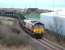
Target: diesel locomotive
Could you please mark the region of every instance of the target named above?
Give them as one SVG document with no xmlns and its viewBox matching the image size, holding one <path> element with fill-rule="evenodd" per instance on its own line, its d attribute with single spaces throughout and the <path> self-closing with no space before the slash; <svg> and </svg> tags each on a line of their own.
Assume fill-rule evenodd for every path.
<svg viewBox="0 0 65 50">
<path fill-rule="evenodd" d="M 34 20 L 24 20 L 23 25 L 24 29 L 25 29 L 30 32 L 32 32 L 30 34 L 34 37 L 38 39 L 43 37 L 45 35 L 45 31 L 44 24 L 41 23 L 41 22 Z"/>
</svg>

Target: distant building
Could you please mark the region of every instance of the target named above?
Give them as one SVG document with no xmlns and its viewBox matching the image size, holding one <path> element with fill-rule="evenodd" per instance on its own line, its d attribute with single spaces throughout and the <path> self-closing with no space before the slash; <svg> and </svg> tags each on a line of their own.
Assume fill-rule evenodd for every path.
<svg viewBox="0 0 65 50">
<path fill-rule="evenodd" d="M 0 16 L 6 16 L 17 17 L 19 13 L 21 14 L 25 14 L 23 15 L 26 16 L 28 19 L 28 17 L 37 18 L 37 17 L 40 18 L 40 13 L 44 12 L 42 13 L 51 12 L 51 10 L 45 10 L 36 8 L 32 8 L 22 9 L 18 9 L 14 8 L 16 9 L 12 8 L 1 8 L 0 11 Z"/>
<path fill-rule="evenodd" d="M 18 9 L 8 8 L 10 9 L 6 8 L 2 8 L 1 10 L 0 8 L 0 16 L 16 16 L 17 13 L 23 13 L 23 9 Z"/>
</svg>

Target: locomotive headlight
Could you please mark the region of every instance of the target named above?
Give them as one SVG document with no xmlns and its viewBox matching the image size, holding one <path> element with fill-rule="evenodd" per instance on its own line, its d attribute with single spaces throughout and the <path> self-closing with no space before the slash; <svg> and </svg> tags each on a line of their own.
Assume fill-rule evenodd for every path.
<svg viewBox="0 0 65 50">
<path fill-rule="evenodd" d="M 33 32 L 37 32 L 37 28 L 36 30 L 34 27 Z"/>
</svg>

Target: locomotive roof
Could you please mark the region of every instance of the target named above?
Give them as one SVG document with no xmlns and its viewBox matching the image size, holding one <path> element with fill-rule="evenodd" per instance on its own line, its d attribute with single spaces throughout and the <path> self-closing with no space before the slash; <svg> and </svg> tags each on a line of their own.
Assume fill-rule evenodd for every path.
<svg viewBox="0 0 65 50">
<path fill-rule="evenodd" d="M 34 25 L 38 24 L 43 25 L 44 25 L 44 24 L 37 20 L 24 20 L 24 22 L 33 24 Z"/>
<path fill-rule="evenodd" d="M 39 21 L 35 20 L 29 20 L 25 19 L 24 22 L 28 22 L 35 23 Z"/>
<path fill-rule="evenodd" d="M 44 25 L 44 24 L 40 22 L 36 22 L 38 23 L 35 23 L 35 25 L 39 24 L 40 25 Z"/>
</svg>

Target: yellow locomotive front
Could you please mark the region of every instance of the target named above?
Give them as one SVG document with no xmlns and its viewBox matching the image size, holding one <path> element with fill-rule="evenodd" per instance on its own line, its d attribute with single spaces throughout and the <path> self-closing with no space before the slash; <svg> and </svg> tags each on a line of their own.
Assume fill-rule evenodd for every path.
<svg viewBox="0 0 65 50">
<path fill-rule="evenodd" d="M 32 30 L 33 34 L 34 37 L 38 38 L 42 38 L 45 33 L 44 25 L 41 23 L 39 22 L 35 24 Z"/>
<path fill-rule="evenodd" d="M 34 28 L 33 31 L 35 33 L 40 33 L 38 34 L 44 33 L 44 28 L 40 27 L 36 28 Z"/>
</svg>

